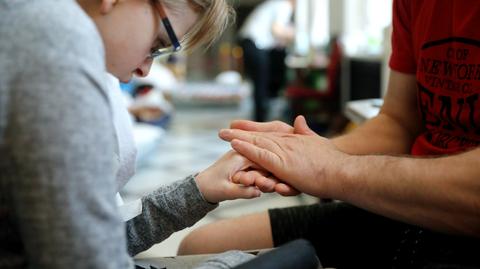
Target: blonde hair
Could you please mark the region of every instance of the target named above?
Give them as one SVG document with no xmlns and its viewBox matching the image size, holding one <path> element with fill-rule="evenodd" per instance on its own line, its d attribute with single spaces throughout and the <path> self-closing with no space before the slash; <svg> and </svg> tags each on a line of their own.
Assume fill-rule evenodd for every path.
<svg viewBox="0 0 480 269">
<path fill-rule="evenodd" d="M 167 6 L 172 7 L 178 6 L 179 8 L 183 8 L 187 5 L 199 14 L 199 20 L 181 40 L 182 46 L 185 51 L 190 51 L 204 45 L 207 47 L 211 46 L 220 36 L 234 18 L 235 13 L 232 7 L 227 4 L 225 0 L 162 0 Z"/>
</svg>

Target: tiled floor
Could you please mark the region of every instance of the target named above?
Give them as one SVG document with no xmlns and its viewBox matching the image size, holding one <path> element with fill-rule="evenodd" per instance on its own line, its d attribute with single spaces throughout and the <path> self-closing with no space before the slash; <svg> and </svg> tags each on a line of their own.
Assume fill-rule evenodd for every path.
<svg viewBox="0 0 480 269">
<path fill-rule="evenodd" d="M 159 186 L 181 179 L 188 175 L 206 168 L 224 153 L 230 149 L 229 144 L 220 140 L 217 135 L 219 129 L 228 127 L 231 120 L 241 118 L 247 118 L 249 114 L 249 108 L 248 103 L 237 107 L 224 107 L 178 108 L 169 128 L 160 143 L 149 157 L 138 169 L 137 174 L 126 186 L 122 193 L 126 200 L 135 199 L 153 190 Z M 220 219 L 227 218 L 264 210 L 274 207 L 281 207 L 316 202 L 314 198 L 302 195 L 297 197 L 286 198 L 273 194 L 264 194 L 259 198 L 252 200 L 242 200 L 223 202 L 218 209 L 211 212 L 194 226 L 195 227 Z M 182 239 L 192 228 L 188 228 L 173 235 L 163 242 L 156 245 L 147 251 L 139 254 L 139 257 L 147 257 L 170 256 L 175 255 L 179 244 Z"/>
</svg>

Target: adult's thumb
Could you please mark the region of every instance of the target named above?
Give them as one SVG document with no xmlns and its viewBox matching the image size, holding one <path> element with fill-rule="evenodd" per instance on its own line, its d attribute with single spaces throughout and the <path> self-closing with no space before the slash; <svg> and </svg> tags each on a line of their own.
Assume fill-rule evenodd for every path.
<svg viewBox="0 0 480 269">
<path fill-rule="evenodd" d="M 299 115 L 301 116 L 297 116 L 294 122 L 294 132 L 295 134 L 310 135 L 316 135 L 316 133 L 310 129 L 304 117 L 304 116 Z"/>
</svg>

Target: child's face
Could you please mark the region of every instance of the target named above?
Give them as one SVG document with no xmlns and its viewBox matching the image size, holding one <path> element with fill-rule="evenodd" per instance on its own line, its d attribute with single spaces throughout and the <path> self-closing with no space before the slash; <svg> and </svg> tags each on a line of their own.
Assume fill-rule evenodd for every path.
<svg viewBox="0 0 480 269">
<path fill-rule="evenodd" d="M 129 81 L 134 73 L 139 76 L 146 76 L 150 69 L 153 60 L 148 57 L 153 47 L 157 47 L 158 43 L 168 45 L 172 44 L 161 21 L 160 16 L 150 0 L 126 0 L 124 1 L 118 1 L 109 11 L 97 17 L 93 17 L 101 33 L 104 42 L 106 53 L 107 70 L 122 81 Z M 169 19 L 178 39 L 181 40 L 198 19 L 198 14 L 187 5 L 183 8 L 174 11 L 163 5 Z"/>
</svg>

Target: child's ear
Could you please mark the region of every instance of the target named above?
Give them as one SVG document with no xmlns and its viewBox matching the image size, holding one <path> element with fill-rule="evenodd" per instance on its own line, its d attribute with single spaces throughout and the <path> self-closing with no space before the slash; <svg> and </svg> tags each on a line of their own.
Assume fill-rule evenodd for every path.
<svg viewBox="0 0 480 269">
<path fill-rule="evenodd" d="M 108 14 L 113 8 L 118 1 L 119 0 L 101 0 L 101 4 L 100 9 L 101 14 Z"/>
</svg>

